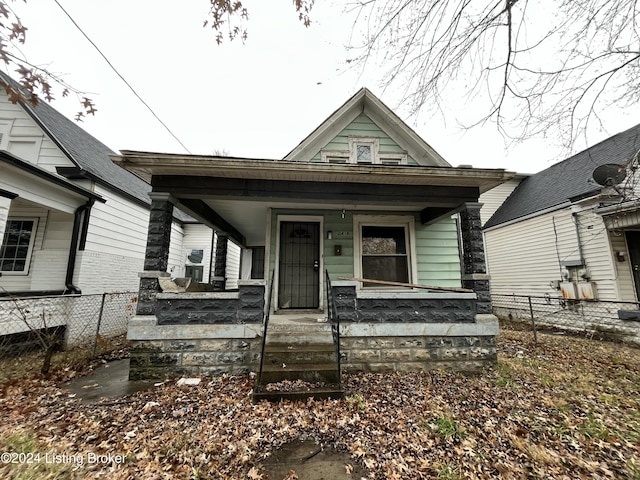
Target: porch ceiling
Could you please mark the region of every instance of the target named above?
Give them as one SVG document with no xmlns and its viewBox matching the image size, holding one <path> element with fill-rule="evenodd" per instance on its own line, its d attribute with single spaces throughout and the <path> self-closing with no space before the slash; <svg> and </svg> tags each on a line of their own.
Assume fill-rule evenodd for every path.
<svg viewBox="0 0 640 480">
<path fill-rule="evenodd" d="M 205 199 L 204 202 L 213 210 L 230 223 L 245 237 L 246 245 L 251 246 L 264 245 L 268 208 L 289 209 L 299 209 L 303 206 L 308 209 L 327 210 L 335 210 L 344 209 L 349 212 L 370 210 L 383 211 L 394 211 L 392 206 L 346 204 L 324 203 L 315 203 L 302 205 L 298 202 L 280 200 L 268 201 L 245 201 L 240 203 L 236 200 L 220 199 Z M 406 205 L 402 211 L 421 211 L 421 205 Z"/>
</svg>

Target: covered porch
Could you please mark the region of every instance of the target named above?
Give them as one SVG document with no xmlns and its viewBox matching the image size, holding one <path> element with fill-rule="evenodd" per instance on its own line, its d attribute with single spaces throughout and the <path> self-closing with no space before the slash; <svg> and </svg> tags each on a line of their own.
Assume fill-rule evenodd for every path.
<svg viewBox="0 0 640 480">
<path fill-rule="evenodd" d="M 132 364 L 132 378 L 181 373 L 209 373 L 257 370 L 265 313 L 276 319 L 284 314 L 326 319 L 328 298 L 334 298 L 341 325 L 341 347 L 344 370 L 395 370 L 439 368 L 477 369 L 496 360 L 494 340 L 499 327 L 491 309 L 478 204 L 479 193 L 505 180 L 510 175 L 502 170 L 416 166 L 352 165 L 126 152 L 115 161 L 152 184 L 153 190 L 145 270 L 141 275 L 138 312 L 129 329 L 129 338 L 137 342 Z M 237 292 L 162 293 L 159 279 L 165 277 L 170 240 L 170 222 L 174 206 L 181 209 L 242 248 L 242 266 Z M 324 281 L 325 271 L 332 286 Z"/>
</svg>

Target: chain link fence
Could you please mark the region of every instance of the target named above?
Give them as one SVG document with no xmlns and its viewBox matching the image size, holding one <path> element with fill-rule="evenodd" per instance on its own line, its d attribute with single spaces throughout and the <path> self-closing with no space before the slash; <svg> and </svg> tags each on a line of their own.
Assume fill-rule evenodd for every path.
<svg viewBox="0 0 640 480">
<path fill-rule="evenodd" d="M 29 297 L 13 297 L 9 296 L 0 298 L 0 382 L 16 375 L 22 375 L 21 368 L 39 369 L 48 351 L 53 352 L 75 352 L 89 358 L 123 346 L 126 336 L 129 320 L 135 313 L 137 301 L 137 292 L 118 292 L 90 295 L 68 295 Z"/>
<path fill-rule="evenodd" d="M 596 300 L 574 300 L 548 296 L 492 295 L 493 312 L 500 319 L 528 324 L 535 334 L 537 328 L 558 329 L 573 332 L 582 332 L 593 337 L 601 338 L 632 343 L 640 345 L 640 322 L 636 318 L 640 318 L 640 304 L 636 302 L 627 302 Z M 638 311 L 638 315 L 630 315 L 635 318 L 625 319 L 620 318 L 619 311 L 628 312 Z"/>
</svg>

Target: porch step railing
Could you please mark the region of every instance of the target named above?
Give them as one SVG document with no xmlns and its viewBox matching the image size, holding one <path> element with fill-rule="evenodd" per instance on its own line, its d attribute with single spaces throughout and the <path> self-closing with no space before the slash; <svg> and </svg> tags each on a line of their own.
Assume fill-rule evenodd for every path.
<svg viewBox="0 0 640 480">
<path fill-rule="evenodd" d="M 338 374 L 339 385 L 342 386 L 341 377 L 341 362 L 340 339 L 340 322 L 335 303 L 335 300 L 329 274 L 327 270 L 325 270 L 325 286 L 327 297 L 327 308 L 328 322 L 330 323 L 336 356 L 336 359 Z"/>
<path fill-rule="evenodd" d="M 260 360 L 260 364 L 258 372 L 256 384 L 254 388 L 254 392 L 260 392 L 262 388 L 262 376 L 264 367 L 265 351 L 267 334 L 271 307 L 273 285 L 275 269 L 271 274 L 267 289 L 267 296 L 265 304 L 264 321 Z"/>
</svg>

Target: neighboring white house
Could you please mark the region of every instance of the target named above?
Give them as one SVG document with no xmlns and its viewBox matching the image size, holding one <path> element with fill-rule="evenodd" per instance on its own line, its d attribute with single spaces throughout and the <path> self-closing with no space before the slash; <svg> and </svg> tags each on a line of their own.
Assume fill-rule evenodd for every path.
<svg viewBox="0 0 640 480">
<path fill-rule="evenodd" d="M 605 188 L 593 179 L 593 171 L 603 164 L 637 165 L 637 155 L 640 148 L 640 124 L 546 169 L 538 173 L 524 178 L 484 225 L 488 267 L 491 277 L 492 294 L 540 295 L 561 296 L 560 282 L 569 289 L 563 294 L 571 296 L 574 290 L 577 297 L 606 300 L 637 301 L 640 284 L 634 277 L 632 265 L 640 265 L 639 245 L 634 232 L 640 228 L 636 202 L 625 200 L 636 197 L 632 175 L 616 187 L 624 196 L 612 188 Z"/>
<path fill-rule="evenodd" d="M 109 158 L 116 153 L 44 102 L 36 106 L 23 103 L 12 104 L 3 88 L 0 94 L 0 240 L 0 296 L 20 297 L 101 294 L 107 292 L 137 292 L 146 251 L 151 188 L 147 183 L 113 163 Z M 184 276 L 195 271 L 186 249 L 201 249 L 207 254 L 197 264 L 203 267 L 202 281 L 209 279 L 209 261 L 214 243 L 213 231 L 176 210 L 172 230 L 172 248 L 170 258 L 173 276 Z M 229 289 L 240 274 L 236 271 L 227 271 Z M 0 73 L 0 83 L 13 81 Z M 238 259 L 240 250 L 230 249 Z M 17 332 L 0 330 L 0 335 Z M 74 313 L 69 309 L 67 317 Z"/>
<path fill-rule="evenodd" d="M 640 298 L 640 206 L 638 182 L 638 153 L 640 149 L 640 124 L 605 140 L 588 149 L 533 175 L 521 177 L 517 186 L 484 224 L 485 245 L 494 311 L 499 316 L 537 316 L 541 323 L 575 329 L 610 333 L 640 343 L 640 312 L 637 304 L 620 302 L 637 302 Z M 508 182 L 486 194 L 490 210 L 505 192 Z M 579 300 L 596 300 L 600 302 L 584 302 L 578 307 Z M 540 297 L 529 303 L 528 296 Z"/>
</svg>

